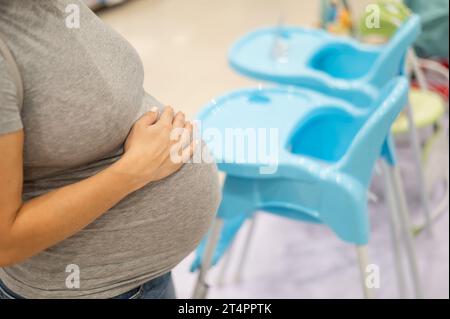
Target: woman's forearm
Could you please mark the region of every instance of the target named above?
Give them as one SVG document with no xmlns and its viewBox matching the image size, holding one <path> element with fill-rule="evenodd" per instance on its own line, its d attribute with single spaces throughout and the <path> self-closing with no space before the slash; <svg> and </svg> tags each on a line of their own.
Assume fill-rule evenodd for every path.
<svg viewBox="0 0 450 319">
<path fill-rule="evenodd" d="M 192 136 L 192 125 L 185 121 L 184 113 L 178 112 L 175 116 L 172 107 L 166 107 L 160 117 L 157 107 L 141 116 L 134 124 L 124 144 L 124 154 L 121 159 L 103 171 L 80 182 L 69 185 L 22 203 L 23 165 L 23 156 L 24 134 L 22 130 L 0 137 L 0 219 L 0 267 L 20 262 L 73 235 L 102 215 L 126 196 L 149 183 L 166 177 L 176 172 L 184 163 L 171 161 L 171 148 L 179 144 L 179 140 L 171 140 L 171 130 L 185 128 Z M 194 147 L 192 143 L 182 150 L 183 158 L 192 156 Z"/>
<path fill-rule="evenodd" d="M 10 226 L 6 228 L 9 234 L 3 234 L 2 238 L 6 238 L 6 242 L 2 242 L 0 249 L 0 266 L 10 265 L 21 261 L 73 235 L 103 214 L 126 196 L 138 188 L 134 182 L 124 173 L 123 164 L 120 160 L 111 166 L 98 174 L 79 182 L 56 190 L 24 203 L 20 208 Z"/>
</svg>

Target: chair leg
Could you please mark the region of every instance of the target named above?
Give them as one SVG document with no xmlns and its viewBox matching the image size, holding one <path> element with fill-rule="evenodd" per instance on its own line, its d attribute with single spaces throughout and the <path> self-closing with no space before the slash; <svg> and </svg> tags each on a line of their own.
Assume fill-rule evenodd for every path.
<svg viewBox="0 0 450 319">
<path fill-rule="evenodd" d="M 203 257 L 196 284 L 193 294 L 193 299 L 205 299 L 207 295 L 209 287 L 206 281 L 206 277 L 211 265 L 215 249 L 220 236 L 223 225 L 223 220 L 217 217 L 216 218 L 212 226 L 211 232 L 208 237 Z"/>
<path fill-rule="evenodd" d="M 237 270 L 235 276 L 235 280 L 236 282 L 240 282 L 242 278 L 242 275 L 245 264 L 249 251 L 252 238 L 254 234 L 257 216 L 255 212 L 252 217 L 250 221 L 250 225 L 246 238 L 242 252 L 240 258 Z"/>
<path fill-rule="evenodd" d="M 425 75 L 423 71 L 420 67 L 419 61 L 414 49 L 411 48 L 408 52 L 408 58 L 411 63 L 412 67 L 412 70 L 418 82 L 420 89 L 423 90 L 427 91 L 429 88 Z"/>
<path fill-rule="evenodd" d="M 400 247 L 400 240 L 398 230 L 398 219 L 397 214 L 398 208 L 398 204 L 394 195 L 394 187 L 391 183 L 392 179 L 390 175 L 390 171 L 387 163 L 383 161 L 383 169 L 384 173 L 383 175 L 385 200 L 386 200 L 388 207 L 388 218 L 389 222 L 390 234 L 393 250 L 397 284 L 398 288 L 399 297 L 402 299 L 406 298 L 406 290 L 402 257 Z"/>
<path fill-rule="evenodd" d="M 417 175 L 419 179 L 419 188 L 421 200 L 425 216 L 426 226 L 426 230 L 429 235 L 432 235 L 432 213 L 425 182 L 424 171 L 422 161 L 422 152 L 417 131 L 414 120 L 413 110 L 409 102 L 406 109 L 408 121 L 410 142 L 414 153 L 414 158 Z M 412 71 L 418 80 L 420 89 L 427 91 L 428 87 L 425 77 L 419 65 L 417 57 L 413 49 L 410 49 L 408 53 L 408 58 L 413 68 Z"/>
<path fill-rule="evenodd" d="M 222 287 L 225 283 L 225 277 L 227 272 L 229 268 L 232 257 L 235 247 L 235 240 L 233 240 L 233 241 L 225 254 L 223 262 L 220 269 L 220 272 L 217 279 L 217 284 Z"/>
<path fill-rule="evenodd" d="M 368 249 L 367 245 L 362 245 L 364 246 L 356 246 L 356 248 L 358 259 L 358 263 L 361 276 L 362 285 L 364 296 L 367 299 L 373 299 L 375 298 L 375 294 L 372 288 L 367 285 L 368 283 L 368 274 L 367 269 L 369 265 Z"/>
<path fill-rule="evenodd" d="M 399 216 L 401 229 L 404 239 L 404 243 L 406 247 L 406 251 L 412 276 L 414 289 L 415 297 L 419 299 L 423 298 L 423 295 L 420 282 L 420 278 L 418 268 L 417 260 L 414 247 L 413 236 L 411 232 L 411 225 L 407 203 L 404 193 L 404 190 L 402 181 L 398 167 L 394 166 L 389 169 L 392 170 L 391 176 L 395 194 L 398 199 L 399 209 Z"/>
<path fill-rule="evenodd" d="M 424 214 L 425 214 L 426 230 L 429 235 L 432 235 L 432 218 L 431 207 L 428 196 L 424 175 L 424 171 L 422 163 L 421 154 L 421 149 L 418 136 L 417 129 L 414 124 L 412 107 L 408 104 L 407 108 L 406 108 L 409 125 L 409 137 L 412 148 L 414 155 L 414 162 L 417 175 L 419 182 L 419 186 L 420 198 L 422 203 Z"/>
</svg>

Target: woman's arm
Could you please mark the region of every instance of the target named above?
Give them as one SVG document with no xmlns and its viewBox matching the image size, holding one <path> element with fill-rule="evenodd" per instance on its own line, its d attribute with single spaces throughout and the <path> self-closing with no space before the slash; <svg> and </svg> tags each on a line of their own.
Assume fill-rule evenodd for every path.
<svg viewBox="0 0 450 319">
<path fill-rule="evenodd" d="M 23 168 L 23 149 L 24 135 L 23 131 L 0 136 L 0 266 L 4 267 L 24 260 L 78 232 L 116 204 L 127 195 L 153 181 L 172 174 L 181 167 L 183 163 L 173 163 L 170 159 L 170 148 L 174 143 L 169 137 L 171 130 L 175 127 L 187 128 L 192 133 L 191 123 L 185 123 L 183 113 L 178 113 L 174 118 L 172 109 L 168 107 L 157 121 L 157 112 L 149 112 L 136 122 L 127 140 L 124 157 L 98 174 L 74 184 L 58 189 L 24 203 L 22 202 Z M 192 144 L 184 149 L 185 154 L 193 154 Z"/>
</svg>

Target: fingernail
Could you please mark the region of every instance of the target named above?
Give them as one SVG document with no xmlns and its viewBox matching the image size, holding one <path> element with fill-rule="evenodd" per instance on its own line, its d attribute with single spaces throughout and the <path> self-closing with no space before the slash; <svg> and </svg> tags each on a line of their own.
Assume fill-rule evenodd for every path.
<svg viewBox="0 0 450 319">
<path fill-rule="evenodd" d="M 157 113 L 159 111 L 158 107 L 155 106 L 151 108 L 151 112 L 153 112 Z"/>
</svg>

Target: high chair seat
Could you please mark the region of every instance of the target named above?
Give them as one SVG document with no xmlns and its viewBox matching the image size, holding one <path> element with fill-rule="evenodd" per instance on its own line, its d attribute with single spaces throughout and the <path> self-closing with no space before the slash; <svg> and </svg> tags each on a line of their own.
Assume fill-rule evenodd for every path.
<svg viewBox="0 0 450 319">
<path fill-rule="evenodd" d="M 360 119 L 370 113 L 370 108 L 360 109 L 342 100 L 324 95 L 320 93 L 305 89 L 292 89 L 279 87 L 262 89 L 246 89 L 237 91 L 218 98 L 205 108 L 198 116 L 201 122 L 203 137 L 206 141 L 211 140 L 208 145 L 220 169 L 227 174 L 240 177 L 266 178 L 287 177 L 297 174 L 305 176 L 311 173 L 301 171 L 303 167 L 310 167 L 307 162 L 313 158 L 323 165 L 337 161 L 342 155 L 351 140 L 351 135 L 356 133 L 357 126 L 362 124 Z M 240 137 L 256 145 L 249 145 L 239 153 L 225 150 L 223 146 L 226 142 L 237 147 Z M 267 150 L 258 157 L 248 153 L 252 148 L 256 149 L 257 145 L 263 142 L 267 144 Z M 261 174 L 261 170 L 270 169 L 270 165 L 277 165 L 277 170 L 268 174 Z M 222 139 L 214 138 L 216 132 L 220 132 Z M 275 153 L 276 158 L 268 157 L 268 152 Z M 270 136 L 272 129 L 276 129 L 276 135 Z M 277 148 L 273 150 L 269 149 L 274 143 Z M 347 138 L 336 138 L 345 134 Z M 306 165 L 297 165 L 302 162 Z M 237 136 L 241 132 L 241 137 Z"/>
<path fill-rule="evenodd" d="M 357 90 L 373 97 L 377 96 L 377 91 L 394 77 L 402 73 L 403 61 L 408 48 L 414 41 L 420 32 L 420 18 L 416 15 L 411 15 L 387 44 L 381 45 L 370 45 L 359 42 L 347 37 L 339 37 L 321 30 L 290 26 L 288 27 L 280 26 L 260 29 L 249 33 L 238 40 L 229 51 L 229 62 L 233 68 L 244 75 L 262 80 L 311 88 L 319 91 L 324 90 L 331 91 L 326 88 L 332 87 L 341 90 Z M 350 102 L 359 105 L 364 105 L 365 101 L 356 96 Z"/>
<path fill-rule="evenodd" d="M 322 223 L 331 228 L 342 240 L 356 244 L 361 275 L 364 281 L 366 277 L 367 255 L 367 243 L 369 235 L 366 197 L 373 167 L 380 155 L 384 158 L 383 169 L 387 189 L 392 237 L 397 238 L 396 222 L 398 217 L 404 239 L 416 297 L 422 296 L 412 240 L 408 225 L 408 210 L 395 157 L 395 148 L 390 133 L 391 125 L 402 108 L 408 105 L 407 93 L 409 85 L 405 79 L 395 78 L 407 74 L 406 63 L 407 52 L 421 31 L 420 20 L 417 15 L 410 15 L 387 44 L 377 46 L 362 44 L 347 38 L 333 36 L 323 31 L 297 27 L 280 27 L 256 30 L 240 39 L 229 51 L 229 61 L 232 67 L 244 75 L 262 80 L 314 90 L 316 94 L 337 98 L 350 103 L 350 107 L 344 106 L 345 102 L 324 104 L 309 110 L 307 102 L 304 111 L 284 111 L 284 101 L 270 109 L 279 109 L 285 118 L 277 120 L 277 112 L 265 117 L 263 124 L 280 125 L 280 148 L 278 169 L 271 174 L 261 174 L 261 165 L 269 171 L 272 165 L 270 157 L 261 162 L 253 161 L 240 162 L 226 156 L 217 158 L 231 160 L 218 165 L 227 175 L 223 190 L 223 198 L 216 221 L 212 226 L 210 234 L 199 247 L 192 269 L 201 264 L 198 280 L 194 292 L 195 297 L 204 297 L 207 292 L 206 275 L 210 265 L 217 262 L 234 238 L 227 235 L 235 234 L 246 218 L 238 218 L 239 214 L 249 217 L 257 210 L 263 210 L 290 218 Z M 411 126 L 410 138 L 414 146 L 417 169 L 420 179 L 423 175 L 420 162 L 415 127 Z M 395 258 L 400 292 L 404 291 L 402 284 L 403 272 L 401 265 L 399 246 L 394 243 Z M 235 117 L 235 121 L 247 121 L 247 107 L 242 107 L 222 118 Z M 428 217 L 429 207 L 426 197 L 422 195 L 422 202 Z M 367 298 L 374 295 L 364 283 L 364 294 Z M 220 128 L 222 117 L 218 117 L 215 121 Z M 271 99 L 257 97 L 253 100 L 267 101 Z M 407 106 L 409 121 L 411 112 Z M 240 114 L 245 114 L 244 119 L 240 119 Z M 252 117 L 260 117 L 257 112 Z"/>
<path fill-rule="evenodd" d="M 273 27 L 260 29 L 250 33 L 239 39 L 229 52 L 229 61 L 232 67 L 242 74 L 264 80 L 280 83 L 300 85 L 309 78 L 317 78 L 325 82 L 334 79 L 357 80 L 367 76 L 376 59 L 380 54 L 382 49 L 378 46 L 363 45 L 349 38 L 337 37 L 321 30 L 296 27 Z M 346 81 L 338 83 L 347 89 L 352 85 Z"/>
<path fill-rule="evenodd" d="M 399 78 L 386 85 L 379 98 L 365 109 L 358 108 L 348 102 L 305 89 L 280 88 L 253 89 L 236 91 L 219 98 L 208 105 L 200 114 L 202 136 L 218 164 L 219 169 L 227 174 L 223 189 L 223 197 L 217 216 L 225 221 L 225 231 L 220 238 L 213 262 L 217 261 L 229 245 L 245 219 L 256 211 L 261 210 L 294 219 L 328 225 L 342 240 L 359 245 L 366 245 L 369 239 L 369 225 L 367 213 L 367 193 L 373 167 L 381 152 L 391 125 L 407 100 L 408 82 L 403 78 Z M 224 152 L 231 140 L 225 138 L 233 135 L 237 132 L 245 133 L 242 152 Z M 248 151 L 253 146 L 254 153 L 259 154 L 262 146 L 277 156 L 253 157 Z M 270 128 L 277 130 L 275 142 L 280 147 L 270 150 Z M 204 243 L 199 246 L 197 259 L 193 265 L 193 270 L 199 265 L 203 251 Z M 258 135 L 253 140 L 254 144 L 247 142 L 252 130 Z M 261 129 L 267 129 L 264 134 L 257 131 Z"/>
</svg>

